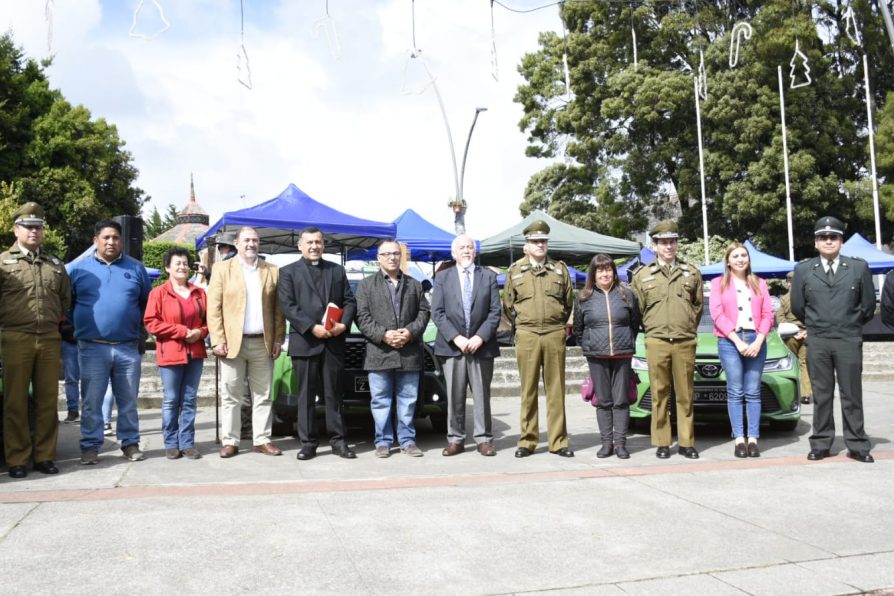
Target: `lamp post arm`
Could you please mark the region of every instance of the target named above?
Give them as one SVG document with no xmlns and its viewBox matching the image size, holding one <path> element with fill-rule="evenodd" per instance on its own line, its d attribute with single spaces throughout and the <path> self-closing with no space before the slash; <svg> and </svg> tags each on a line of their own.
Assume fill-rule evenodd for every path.
<svg viewBox="0 0 894 596">
<path fill-rule="evenodd" d="M 479 114 L 485 109 L 477 108 L 468 135 L 466 142 L 460 171 L 459 184 L 458 200 L 461 201 L 464 199 L 464 173 L 471 139 Z"/>
</svg>

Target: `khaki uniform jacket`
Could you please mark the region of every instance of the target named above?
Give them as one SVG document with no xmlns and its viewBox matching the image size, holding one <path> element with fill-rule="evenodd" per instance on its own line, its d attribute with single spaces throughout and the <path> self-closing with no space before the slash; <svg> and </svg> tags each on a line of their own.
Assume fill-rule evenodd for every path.
<svg viewBox="0 0 894 596">
<path fill-rule="evenodd" d="M 241 267 L 242 261 L 238 256 L 216 265 L 209 286 L 206 291 L 208 308 L 207 321 L 212 347 L 227 343 L 229 357 L 234 357 L 240 352 L 245 319 L 246 297 L 246 288 Z M 265 343 L 268 353 L 273 353 L 273 343 L 283 344 L 285 335 L 285 320 L 280 308 L 278 297 L 279 270 L 275 265 L 269 264 L 259 257 L 258 266 L 260 273 Z"/>
<path fill-rule="evenodd" d="M 69 277 L 61 260 L 54 256 L 44 253 L 26 256 L 16 244 L 8 250 L 0 254 L 0 329 L 34 334 L 59 333 L 59 324 L 63 315 L 70 307 L 71 294 Z"/>
<path fill-rule="evenodd" d="M 704 304 L 702 276 L 699 270 L 677 259 L 675 266 L 669 275 L 660 267 L 657 261 L 638 270 L 634 276 L 632 287 L 641 311 L 642 325 L 647 337 L 666 339 L 695 339 Z"/>
<path fill-rule="evenodd" d="M 542 268 L 535 272 L 527 255 L 512 264 L 506 274 L 502 301 L 504 312 L 509 319 L 515 321 L 516 328 L 539 334 L 544 334 L 564 329 L 568 321 L 573 307 L 574 295 L 573 285 L 566 267 L 564 263 L 547 258 Z"/>
<path fill-rule="evenodd" d="M 780 297 L 780 305 L 775 315 L 776 324 L 787 322 L 797 325 L 799 329 L 804 330 L 806 327 L 803 322 L 798 319 L 791 310 L 791 293 L 789 292 Z"/>
</svg>

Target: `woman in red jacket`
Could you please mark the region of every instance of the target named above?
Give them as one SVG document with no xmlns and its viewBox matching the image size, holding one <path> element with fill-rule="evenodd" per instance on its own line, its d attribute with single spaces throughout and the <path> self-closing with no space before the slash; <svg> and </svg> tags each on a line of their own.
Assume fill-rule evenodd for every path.
<svg viewBox="0 0 894 596">
<path fill-rule="evenodd" d="M 766 282 L 752 272 L 747 248 L 742 243 L 733 243 L 727 249 L 724 258 L 724 275 L 711 281 L 710 312 L 714 322 L 714 332 L 718 339 L 719 358 L 726 374 L 728 411 L 735 440 L 734 455 L 738 457 L 758 457 L 760 453 L 757 443 L 761 411 L 761 377 L 766 357 L 765 339 L 772 327 L 774 320 L 773 310 Z M 742 411 L 743 397 L 747 422 L 747 441 Z"/>
<path fill-rule="evenodd" d="M 164 391 L 162 410 L 162 427 L 167 459 L 176 459 L 182 456 L 197 460 L 201 455 L 194 443 L 197 392 L 202 373 L 203 361 L 207 356 L 204 339 L 208 334 L 206 319 L 206 298 L 204 290 L 190 283 L 190 254 L 185 248 L 173 247 L 164 254 L 164 266 L 169 278 L 167 282 L 151 291 L 144 318 L 145 326 L 156 338 L 156 354 Z"/>
</svg>

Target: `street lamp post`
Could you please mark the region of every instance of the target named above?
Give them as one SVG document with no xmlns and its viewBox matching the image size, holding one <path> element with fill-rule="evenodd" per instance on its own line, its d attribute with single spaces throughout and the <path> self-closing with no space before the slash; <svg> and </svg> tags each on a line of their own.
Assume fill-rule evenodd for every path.
<svg viewBox="0 0 894 596">
<path fill-rule="evenodd" d="M 464 216 L 466 211 L 467 205 L 464 199 L 464 176 L 466 163 L 471 137 L 475 127 L 479 114 L 484 111 L 488 111 L 486 107 L 477 107 L 473 119 L 467 138 L 459 177 L 458 188 L 458 195 L 454 201 L 449 204 L 455 212 L 455 230 L 457 235 L 465 233 L 465 229 Z"/>
</svg>

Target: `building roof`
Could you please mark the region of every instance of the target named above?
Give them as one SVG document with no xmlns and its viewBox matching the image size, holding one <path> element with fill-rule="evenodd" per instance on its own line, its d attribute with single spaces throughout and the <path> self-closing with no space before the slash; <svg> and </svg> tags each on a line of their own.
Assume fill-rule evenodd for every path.
<svg viewBox="0 0 894 596">
<path fill-rule="evenodd" d="M 176 225 L 155 237 L 151 241 L 173 242 L 194 245 L 196 239 L 208 231 L 210 220 L 208 213 L 196 202 L 193 177 L 191 173 L 190 186 L 190 197 L 186 206 L 176 213 Z"/>
</svg>

